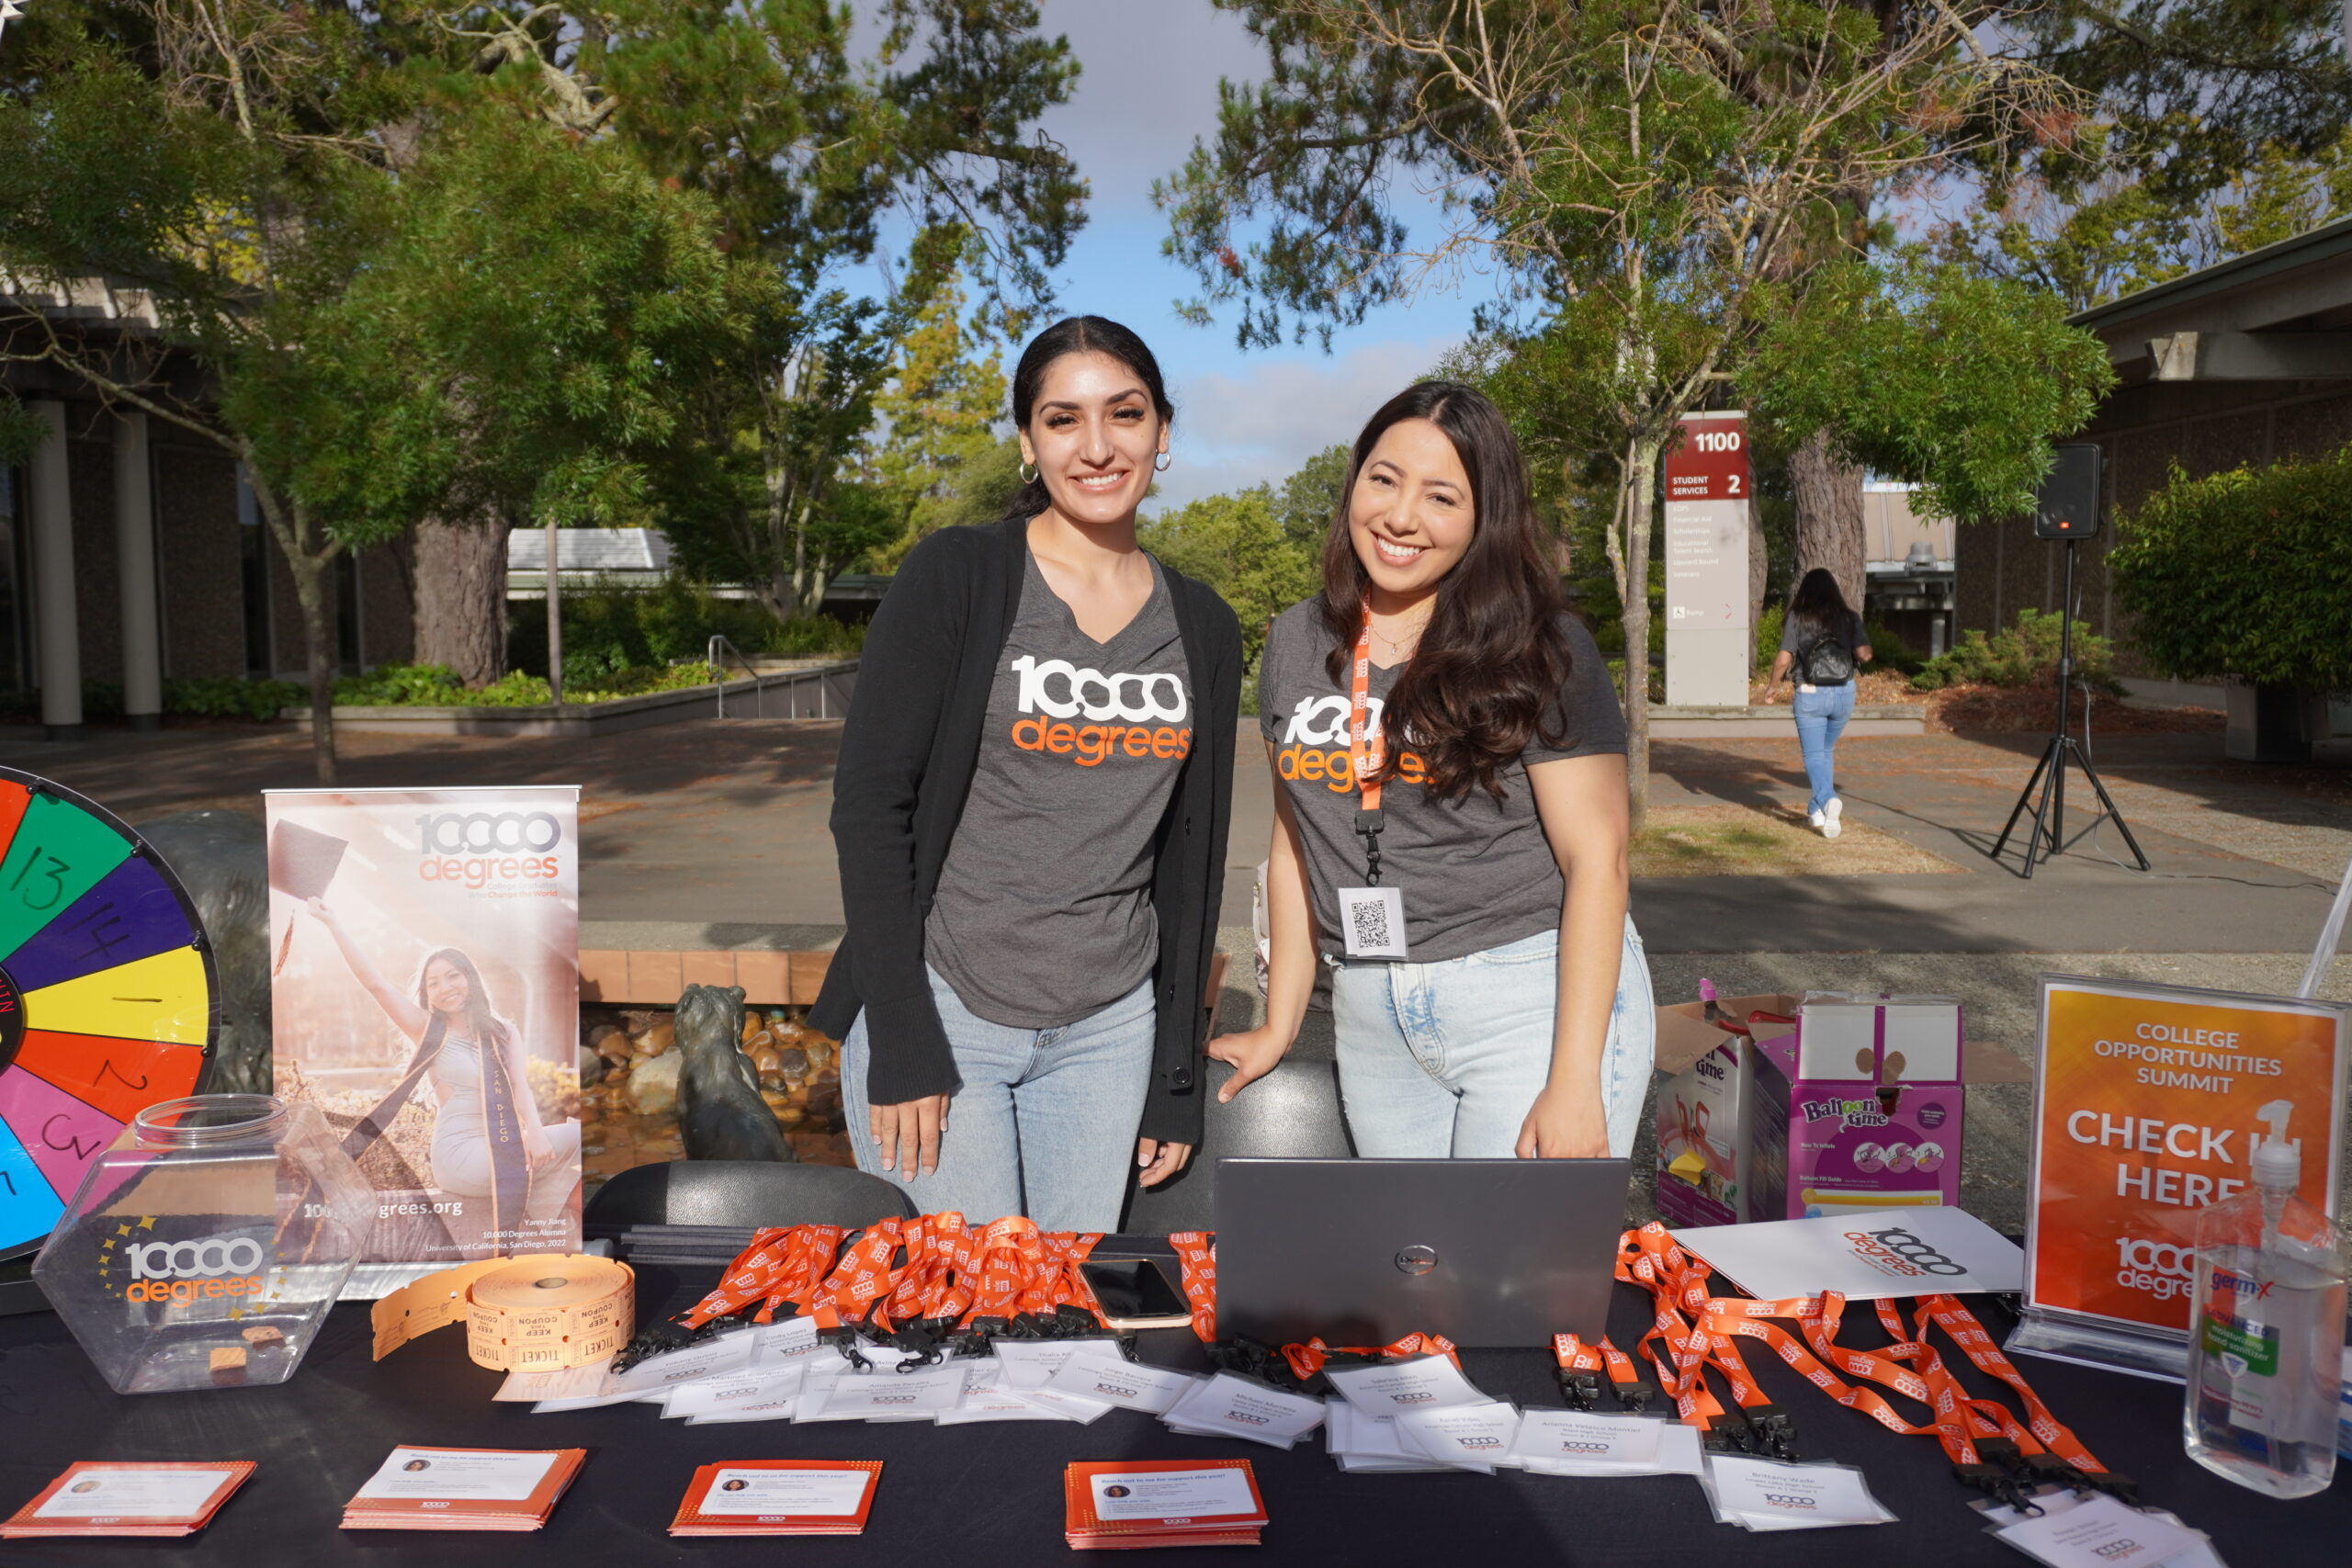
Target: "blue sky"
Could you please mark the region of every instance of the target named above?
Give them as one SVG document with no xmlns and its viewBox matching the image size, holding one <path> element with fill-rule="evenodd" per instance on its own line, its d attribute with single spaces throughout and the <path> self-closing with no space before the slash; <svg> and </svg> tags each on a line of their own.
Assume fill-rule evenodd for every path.
<svg viewBox="0 0 2352 1568">
<path fill-rule="evenodd" d="M 1246 80 L 1263 75 L 1261 52 L 1236 17 L 1202 0 L 1044 0 L 1043 28 L 1068 37 L 1083 68 L 1073 102 L 1047 115 L 1042 127 L 1069 149 L 1093 188 L 1089 219 L 1055 281 L 1061 311 L 1109 315 L 1137 330 L 1159 355 L 1179 409 L 1170 468 L 1160 482 L 1159 505 L 1285 477 L 1316 450 L 1351 439 L 1363 422 L 1388 396 L 1422 374 L 1467 332 L 1477 299 L 1467 289 L 1441 288 L 1373 314 L 1359 327 L 1336 335 L 1329 355 L 1316 345 L 1243 353 L 1236 347 L 1229 320 L 1197 328 L 1179 320 L 1173 305 L 1197 291 L 1191 273 L 1159 254 L 1166 222 L 1148 199 L 1151 181 L 1178 168 L 1196 138 L 1214 130 L 1219 76 Z"/>
</svg>

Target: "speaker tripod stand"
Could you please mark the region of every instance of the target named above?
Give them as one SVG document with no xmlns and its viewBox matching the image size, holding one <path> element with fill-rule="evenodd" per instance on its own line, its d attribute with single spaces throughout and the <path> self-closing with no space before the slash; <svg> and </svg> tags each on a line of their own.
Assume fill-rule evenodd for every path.
<svg viewBox="0 0 2352 1568">
<path fill-rule="evenodd" d="M 1997 861 L 2030 802 L 2034 802 L 2033 825 L 2025 845 L 2023 876 L 2030 879 L 2038 853 L 2045 860 L 2061 852 L 2064 803 L 2064 772 L 2069 761 L 2079 767 L 2090 783 L 2106 815 L 2114 821 L 2142 872 L 2151 870 L 2150 863 L 2107 790 L 2083 746 L 2072 736 L 2069 701 L 2072 680 L 2071 633 L 2074 608 L 2076 537 L 2065 538 L 2064 583 L 2061 603 L 2062 625 L 2055 727 L 2043 752 L 1989 854 Z"/>
</svg>

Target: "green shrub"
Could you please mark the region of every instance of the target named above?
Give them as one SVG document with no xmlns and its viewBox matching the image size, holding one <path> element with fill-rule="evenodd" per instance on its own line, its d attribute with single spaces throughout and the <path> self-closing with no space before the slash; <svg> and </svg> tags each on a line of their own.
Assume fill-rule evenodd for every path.
<svg viewBox="0 0 2352 1568">
<path fill-rule="evenodd" d="M 813 657 L 853 654 L 862 646 L 863 630 L 819 615 L 784 620 L 756 600 L 722 598 L 700 585 L 672 578 L 650 589 L 612 585 L 564 592 L 561 604 L 566 688 L 583 687 L 613 672 L 631 669 L 661 669 L 707 658 L 711 636 L 722 635 L 745 656 Z M 546 606 L 543 599 L 512 603 L 509 612 L 509 654 L 514 667 L 543 678 L 547 672 Z"/>
<path fill-rule="evenodd" d="M 1926 657 L 1914 649 L 1897 633 L 1882 622 L 1870 621 L 1865 624 L 1865 638 L 1873 652 L 1869 669 L 1894 671 L 1916 676 L 1927 663 Z"/>
<path fill-rule="evenodd" d="M 2352 446 L 2317 461 L 2233 470 L 2192 480 L 2177 465 L 2165 486 L 2119 524 L 2118 541 L 2107 556 L 2117 597 L 2135 615 L 2131 639 L 2160 673 L 2186 681 L 2232 674 L 2255 682 L 2324 690 L 2352 687 L 2352 611 L 2346 608 L 2345 583 L 2352 581 L 2352 529 L 2346 525 L 2345 487 L 2352 483 Z"/>
<path fill-rule="evenodd" d="M 1763 610 L 1757 626 L 1756 649 L 1756 662 L 1759 672 L 1768 672 L 1779 651 L 1780 642 L 1785 626 L 1786 608 L 1784 604 L 1771 604 Z"/>
<path fill-rule="evenodd" d="M 1915 690 L 1930 691 L 1962 683 L 1984 683 L 2005 687 L 2047 686 L 2055 683 L 2063 626 L 2059 613 L 2021 610 L 2015 624 L 1987 637 L 1982 630 L 1967 630 L 1957 647 L 1922 665 L 1910 682 Z M 2121 694 L 2122 689 L 2112 675 L 2113 651 L 2110 640 L 2093 634 L 2085 622 L 2075 621 L 2072 639 L 2075 676 L 2108 693 Z"/>
<path fill-rule="evenodd" d="M 294 682 L 220 677 L 164 681 L 162 692 L 164 713 L 178 716 L 243 719 L 257 722 L 271 722 L 284 708 L 305 705 L 309 699 L 308 688 Z"/>
</svg>

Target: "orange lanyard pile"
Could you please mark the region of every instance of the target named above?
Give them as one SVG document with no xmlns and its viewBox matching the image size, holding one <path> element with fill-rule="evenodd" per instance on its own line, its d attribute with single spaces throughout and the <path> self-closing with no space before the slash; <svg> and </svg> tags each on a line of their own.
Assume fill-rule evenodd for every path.
<svg viewBox="0 0 2352 1568">
<path fill-rule="evenodd" d="M 1936 1436 L 1962 1481 L 2006 1500 L 2023 1502 L 2020 1483 L 2046 1480 L 2092 1485 L 2131 1499 L 2131 1481 L 2108 1472 L 2050 1412 L 1962 1303 L 1946 1294 L 1923 1298 L 1908 1327 L 1894 1303 L 1878 1303 L 1881 1324 L 1895 1342 L 1878 1351 L 1856 1351 L 1836 1343 L 1846 1303 L 1838 1292 L 1771 1302 L 1712 1295 L 1710 1266 L 1682 1250 L 1660 1224 L 1653 1223 L 1622 1237 L 1616 1277 L 1651 1292 L 1656 1314 L 1641 1343 L 1683 1421 L 1710 1432 L 1710 1444 L 1793 1459 L 1793 1423 L 1774 1406 L 1749 1373 L 1734 1341 L 1741 1337 L 1760 1339 L 1794 1371 L 1844 1405 L 1861 1411 L 1896 1433 Z M 2016 1390 L 2029 1415 L 2023 1423 L 1997 1400 L 1969 1396 L 1927 1338 L 1932 1322 L 1981 1370 Z M 1848 1382 L 1838 1373 L 1888 1388 L 1929 1408 L 1931 1420 L 1909 1422 L 1876 1390 Z M 1719 1375 L 1746 1417 L 1745 1428 L 1719 1428 L 1727 1413 L 1703 1378 L 1710 1368 Z M 1800 1331 L 1792 1336 L 1773 1319 L 1792 1320 Z"/>
<path fill-rule="evenodd" d="M 1351 665 L 1349 730 L 1351 774 L 1362 794 L 1354 829 L 1364 840 L 1367 867 L 1367 886 L 1377 886 L 1380 875 L 1379 836 L 1382 830 L 1382 771 L 1385 764 L 1385 734 L 1373 732 L 1369 719 L 1369 672 L 1372 645 L 1371 610 L 1368 599 Z"/>
<path fill-rule="evenodd" d="M 718 1286 L 677 1322 L 695 1330 L 718 1318 L 737 1315 L 756 1302 L 761 1308 L 752 1321 L 769 1323 L 779 1306 L 788 1308 L 786 1316 L 796 1315 L 831 1268 L 846 1231 L 828 1224 L 758 1230 L 749 1247 L 730 1263 Z"/>
<path fill-rule="evenodd" d="M 974 1234 L 961 1214 L 950 1212 L 907 1220 L 887 1219 L 865 1228 L 843 1249 L 844 1228 L 817 1224 L 762 1229 L 727 1268 L 718 1285 L 673 1321 L 644 1325 L 616 1365 L 622 1367 L 686 1344 L 753 1310 L 751 1321 L 764 1324 L 777 1316 L 808 1315 L 827 1335 L 845 1342 L 861 1333 L 896 1338 L 906 1348 L 930 1348 L 956 1334 L 1045 1337 L 1102 1332 L 1102 1309 L 1079 1269 L 1101 1239 L 1100 1234 L 1043 1233 L 1027 1218 L 1006 1217 Z"/>
</svg>

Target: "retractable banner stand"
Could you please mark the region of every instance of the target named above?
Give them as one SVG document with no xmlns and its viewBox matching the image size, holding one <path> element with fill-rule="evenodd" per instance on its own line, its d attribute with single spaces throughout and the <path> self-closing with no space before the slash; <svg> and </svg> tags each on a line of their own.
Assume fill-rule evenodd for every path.
<svg viewBox="0 0 2352 1568">
<path fill-rule="evenodd" d="M 2194 1266 L 2196 1211 L 2251 1186 L 2251 1158 L 2258 1144 L 2281 1137 L 2302 1149 L 2301 1195 L 2333 1216 L 2336 1213 L 2350 1005 L 2047 974 L 2041 976 L 2023 1320 L 2007 1348 L 2175 1380 L 2184 1375 Z"/>
<path fill-rule="evenodd" d="M 579 871 L 577 787 L 267 792 L 275 1083 L 278 1097 L 315 1103 L 376 1190 L 375 1225 L 345 1296 L 372 1298 L 447 1265 L 505 1255 L 576 1252 L 581 1239 L 581 1162 L 577 1072 Z"/>
</svg>

